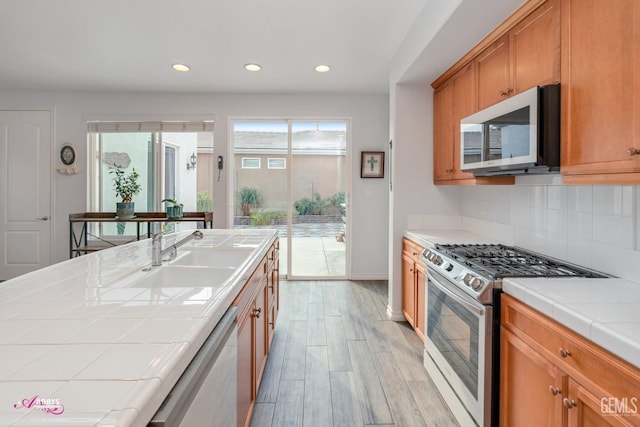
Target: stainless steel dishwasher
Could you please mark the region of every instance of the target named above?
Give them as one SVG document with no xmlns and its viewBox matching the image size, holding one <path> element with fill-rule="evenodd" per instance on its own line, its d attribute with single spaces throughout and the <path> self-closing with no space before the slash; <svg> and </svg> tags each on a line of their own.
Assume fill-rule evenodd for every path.
<svg viewBox="0 0 640 427">
<path fill-rule="evenodd" d="M 236 308 L 232 307 L 228 310 L 212 332 L 149 423 L 147 427 L 227 427 L 236 425 L 237 411 L 237 333 Z"/>
</svg>

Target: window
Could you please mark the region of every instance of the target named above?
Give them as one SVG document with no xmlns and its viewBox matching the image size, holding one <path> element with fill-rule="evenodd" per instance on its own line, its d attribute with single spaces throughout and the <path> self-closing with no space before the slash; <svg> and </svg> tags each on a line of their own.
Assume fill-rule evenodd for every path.
<svg viewBox="0 0 640 427">
<path fill-rule="evenodd" d="M 113 185 L 113 176 L 109 172 L 114 168 L 122 168 L 126 171 L 135 169 L 140 176 L 141 192 L 134 196 L 135 211 L 140 212 L 163 211 L 164 207 L 160 200 L 167 198 L 175 199 L 184 204 L 184 212 L 197 211 L 204 198 L 211 198 L 213 183 L 213 121 L 200 121 L 196 122 L 88 122 L 90 191 L 88 205 L 90 211 L 105 212 L 114 212 L 117 200 Z M 99 236 L 136 235 L 136 223 L 123 223 L 118 226 L 114 224 L 95 224 L 99 229 L 92 230 L 92 234 Z M 197 159 L 196 168 L 192 165 L 190 157 L 195 154 Z"/>
<path fill-rule="evenodd" d="M 260 158 L 249 158 L 243 157 L 242 160 L 242 168 L 245 169 L 260 169 L 261 167 L 261 163 Z"/>
<path fill-rule="evenodd" d="M 286 169 L 286 158 L 268 158 L 268 169 Z"/>
</svg>

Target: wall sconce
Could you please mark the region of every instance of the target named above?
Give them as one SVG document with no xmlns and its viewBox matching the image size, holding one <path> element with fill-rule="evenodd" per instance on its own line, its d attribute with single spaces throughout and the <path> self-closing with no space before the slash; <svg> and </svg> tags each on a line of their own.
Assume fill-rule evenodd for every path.
<svg viewBox="0 0 640 427">
<path fill-rule="evenodd" d="M 196 168 L 197 158 L 194 151 L 191 156 L 190 155 L 189 161 L 187 164 L 187 170 L 194 169 Z"/>
</svg>

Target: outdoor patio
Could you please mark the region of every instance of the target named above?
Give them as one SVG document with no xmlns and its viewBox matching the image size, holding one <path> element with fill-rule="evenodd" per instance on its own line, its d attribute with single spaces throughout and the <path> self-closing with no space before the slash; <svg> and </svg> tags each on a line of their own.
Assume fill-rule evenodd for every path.
<svg viewBox="0 0 640 427">
<path fill-rule="evenodd" d="M 346 241 L 338 241 L 336 236 L 344 230 L 344 225 L 340 223 L 307 223 L 303 224 L 294 224 L 292 231 L 293 262 L 293 271 L 289 272 L 287 261 L 287 226 L 253 226 L 237 225 L 233 228 L 274 228 L 278 230 L 280 238 L 280 269 L 281 275 L 293 275 L 300 278 L 307 277 L 329 277 L 333 276 L 344 277 L 346 273 Z"/>
</svg>

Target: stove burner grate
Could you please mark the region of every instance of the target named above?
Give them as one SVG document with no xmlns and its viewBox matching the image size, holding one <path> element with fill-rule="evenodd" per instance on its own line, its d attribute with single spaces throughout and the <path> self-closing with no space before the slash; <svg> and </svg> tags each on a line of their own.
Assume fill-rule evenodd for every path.
<svg viewBox="0 0 640 427">
<path fill-rule="evenodd" d="M 452 245 L 438 244 L 435 249 L 466 265 L 472 269 L 481 271 L 496 279 L 507 277 L 607 277 L 598 273 L 535 253 L 521 248 L 507 246 L 499 244 L 482 244 Z"/>
</svg>

